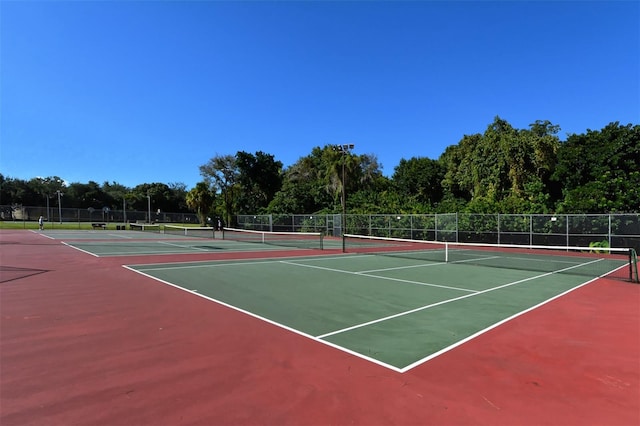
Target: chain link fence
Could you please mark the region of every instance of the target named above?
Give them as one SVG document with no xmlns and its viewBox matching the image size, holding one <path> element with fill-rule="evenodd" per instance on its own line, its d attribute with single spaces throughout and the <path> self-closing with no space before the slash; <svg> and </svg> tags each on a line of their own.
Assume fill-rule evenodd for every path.
<svg viewBox="0 0 640 426">
<path fill-rule="evenodd" d="M 386 215 L 363 215 L 349 214 L 345 216 L 345 233 L 374 236 L 436 241 L 531 245 L 564 246 L 588 246 L 594 243 L 605 244 L 611 247 L 633 247 L 640 253 L 640 214 L 533 215 L 529 214 L 486 214 L 453 213 L 443 214 L 408 215 L 404 214 Z M 326 235 L 335 236 L 342 236 L 342 216 L 333 214 L 307 215 L 240 215 L 236 217 L 239 228 L 267 231 L 322 232 Z"/>
<path fill-rule="evenodd" d="M 79 227 L 82 223 L 124 224 L 134 222 L 157 223 L 173 223 L 198 224 L 199 220 L 196 214 L 190 213 L 173 213 L 152 211 L 150 216 L 148 211 L 100 209 L 89 208 L 85 209 L 31 206 L 18 206 L 0 205 L 0 220 L 5 221 L 22 222 L 25 228 L 37 221 L 41 215 L 49 228 L 55 228 L 55 225 L 77 223 Z"/>
<path fill-rule="evenodd" d="M 540 215 L 522 214 L 489 214 L 451 213 L 447 214 L 379 214 L 365 215 L 349 214 L 345 215 L 344 233 L 385 237 L 438 241 L 530 245 L 567 246 L 588 246 L 594 243 L 603 243 L 611 247 L 633 247 L 640 253 L 640 213 L 623 214 Z M 0 205 L 0 220 L 22 222 L 25 228 L 30 227 L 42 215 L 48 228 L 55 228 L 56 224 L 90 223 L 123 224 L 133 222 L 199 224 L 199 219 L 195 213 L 154 212 L 129 210 L 59 208 L 55 207 Z M 319 232 L 331 236 L 341 236 L 343 231 L 341 214 L 333 214 L 275 215 L 237 215 L 236 219 L 238 228 L 268 231 Z"/>
</svg>

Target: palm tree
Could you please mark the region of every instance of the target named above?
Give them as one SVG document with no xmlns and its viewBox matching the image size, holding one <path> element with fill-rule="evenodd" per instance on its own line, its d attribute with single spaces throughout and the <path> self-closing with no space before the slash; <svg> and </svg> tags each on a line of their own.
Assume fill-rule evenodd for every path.
<svg viewBox="0 0 640 426">
<path fill-rule="evenodd" d="M 213 206 L 215 198 L 214 194 L 210 189 L 206 182 L 200 182 L 186 194 L 186 202 L 188 207 L 196 211 L 198 217 L 202 225 L 205 226 L 207 222 L 207 218 Z"/>
</svg>

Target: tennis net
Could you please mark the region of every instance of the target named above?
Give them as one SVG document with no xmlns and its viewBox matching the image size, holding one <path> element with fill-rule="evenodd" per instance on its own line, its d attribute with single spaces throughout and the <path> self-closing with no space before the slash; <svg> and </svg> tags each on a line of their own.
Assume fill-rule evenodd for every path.
<svg viewBox="0 0 640 426">
<path fill-rule="evenodd" d="M 638 282 L 637 255 L 633 248 L 612 248 L 512 245 L 493 245 L 470 243 L 460 243 L 399 239 L 345 234 L 345 251 L 349 253 L 361 253 L 376 254 L 427 261 L 533 271 L 579 275 L 594 277 L 607 277 Z"/>
<path fill-rule="evenodd" d="M 164 225 L 163 230 L 164 234 L 171 235 L 183 236 L 188 238 L 193 237 L 215 239 L 215 229 L 212 227 L 188 227 L 173 225 Z"/>
<path fill-rule="evenodd" d="M 152 232 L 156 233 L 160 233 L 161 232 L 161 228 L 159 224 L 154 224 L 134 223 L 130 223 L 129 225 L 129 229 L 133 231 Z"/>
<path fill-rule="evenodd" d="M 277 232 L 249 230 L 230 228 L 223 228 L 223 239 L 243 242 L 260 243 L 280 246 L 311 249 L 323 249 L 323 234 L 319 232 Z"/>
</svg>

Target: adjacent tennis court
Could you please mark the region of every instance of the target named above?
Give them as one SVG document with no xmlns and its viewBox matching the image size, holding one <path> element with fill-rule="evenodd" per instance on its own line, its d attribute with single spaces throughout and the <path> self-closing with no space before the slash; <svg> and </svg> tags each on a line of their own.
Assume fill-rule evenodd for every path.
<svg viewBox="0 0 640 426">
<path fill-rule="evenodd" d="M 338 249 L 342 243 L 336 239 L 325 239 L 321 233 L 257 232 L 227 228 L 223 231 L 216 231 L 209 227 L 186 227 L 180 226 L 131 224 L 131 230 L 113 231 L 70 231 L 66 230 L 41 232 L 42 235 L 52 239 L 62 240 L 66 245 L 97 257 L 156 255 L 256 251 L 277 251 L 299 249 Z"/>
<path fill-rule="evenodd" d="M 267 260 L 179 263 L 126 266 L 130 269 L 162 282 L 240 311 L 278 326 L 400 372 L 406 371 L 510 319 L 581 286 L 595 278 L 593 264 L 599 264 L 598 274 L 627 269 L 626 260 L 592 255 L 576 256 L 545 253 L 544 258 L 524 254 L 501 256 L 484 251 L 472 252 L 467 248 L 463 259 L 445 261 L 440 247 L 418 251 L 398 250 L 401 245 L 389 240 L 375 241 L 377 248 L 390 246 L 393 250 L 366 252 L 372 250 L 371 241 L 365 240 L 349 245 L 352 251 L 365 246 L 364 253 L 358 254 Z M 436 253 L 443 261 L 425 259 L 424 253 Z"/>
</svg>

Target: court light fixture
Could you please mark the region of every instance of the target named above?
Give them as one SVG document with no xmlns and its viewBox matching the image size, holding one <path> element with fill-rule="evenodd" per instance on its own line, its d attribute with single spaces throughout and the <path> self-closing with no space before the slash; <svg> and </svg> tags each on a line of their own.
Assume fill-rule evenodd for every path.
<svg viewBox="0 0 640 426">
<path fill-rule="evenodd" d="M 346 172 L 345 174 L 346 156 L 349 152 L 355 148 L 355 144 L 351 143 L 349 144 L 344 144 L 334 145 L 334 149 L 342 153 L 341 163 L 342 161 L 342 215 L 341 219 L 342 247 L 343 252 L 345 252 L 345 236 L 344 238 L 346 227 Z"/>
</svg>

